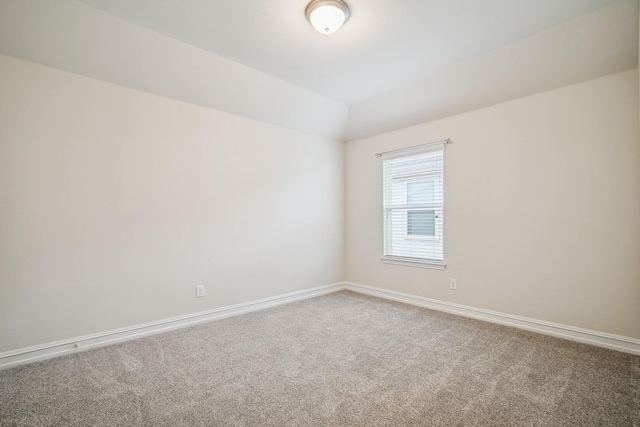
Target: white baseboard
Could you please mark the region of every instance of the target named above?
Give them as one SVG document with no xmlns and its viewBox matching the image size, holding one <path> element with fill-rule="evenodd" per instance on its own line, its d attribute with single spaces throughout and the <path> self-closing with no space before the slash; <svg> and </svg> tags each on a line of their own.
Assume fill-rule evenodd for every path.
<svg viewBox="0 0 640 427">
<path fill-rule="evenodd" d="M 349 282 L 344 282 L 344 289 L 369 295 L 436 310 L 527 330 L 566 339 L 580 342 L 633 354 L 640 355 L 640 340 L 633 338 L 596 331 L 523 317 L 463 305 L 427 298 Z"/>
<path fill-rule="evenodd" d="M 260 310 L 300 300 L 323 295 L 343 290 L 347 290 L 418 306 L 527 330 L 633 354 L 640 355 L 640 340 L 633 338 L 543 321 L 437 300 L 349 282 L 342 282 L 286 294 L 153 322 L 26 348 L 0 353 L 0 370 L 28 363 L 46 359 L 171 330 Z"/>
<path fill-rule="evenodd" d="M 46 344 L 0 353 L 0 370 L 23 364 L 47 359 L 59 356 L 154 334 L 206 322 L 238 315 L 300 300 L 314 297 L 342 290 L 345 286 L 341 283 L 336 283 L 281 295 L 215 309 L 133 326 Z"/>
</svg>

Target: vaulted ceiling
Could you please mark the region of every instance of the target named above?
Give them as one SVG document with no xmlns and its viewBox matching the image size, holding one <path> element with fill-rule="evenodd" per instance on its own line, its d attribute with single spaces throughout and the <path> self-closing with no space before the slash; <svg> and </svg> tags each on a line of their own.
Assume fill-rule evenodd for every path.
<svg viewBox="0 0 640 427">
<path fill-rule="evenodd" d="M 178 0 L 168 1 L 146 0 L 79 0 L 84 3 L 119 17 L 311 90 L 346 105 L 354 104 L 399 86 L 423 75 L 506 45 L 574 18 L 613 4 L 619 0 L 347 0 L 351 10 L 351 19 L 336 33 L 329 36 L 316 33 L 305 20 L 304 10 L 309 0 Z"/>
<path fill-rule="evenodd" d="M 328 36 L 316 33 L 305 19 L 305 0 L 0 0 L 0 52 L 63 70 L 333 139 L 355 139 L 637 67 L 638 61 L 638 0 L 347 0 L 352 17 L 337 33 Z"/>
</svg>

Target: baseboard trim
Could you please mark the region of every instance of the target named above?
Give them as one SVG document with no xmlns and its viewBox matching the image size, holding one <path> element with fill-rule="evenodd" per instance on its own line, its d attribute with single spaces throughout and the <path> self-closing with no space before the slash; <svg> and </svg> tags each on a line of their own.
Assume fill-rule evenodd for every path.
<svg viewBox="0 0 640 427">
<path fill-rule="evenodd" d="M 340 282 L 304 290 L 214 309 L 123 328 L 85 336 L 0 353 L 0 370 L 85 350 L 181 328 L 201 323 L 225 318 L 255 311 L 339 291 L 344 289 L 344 284 Z"/>
<path fill-rule="evenodd" d="M 373 296 L 463 316 L 514 327 L 561 338 L 580 342 L 637 355 L 640 355 L 640 340 L 633 338 L 596 331 L 560 324 L 533 319 L 449 302 L 383 289 L 350 282 L 344 282 L 344 289 Z"/>
<path fill-rule="evenodd" d="M 640 340 L 633 338 L 544 321 L 428 298 L 350 282 L 342 282 L 332 284 L 205 311 L 143 324 L 21 349 L 0 353 L 0 370 L 77 352 L 185 327 L 197 324 L 226 318 L 343 290 L 347 290 L 386 299 L 504 325 L 580 342 L 633 354 L 640 355 Z"/>
</svg>

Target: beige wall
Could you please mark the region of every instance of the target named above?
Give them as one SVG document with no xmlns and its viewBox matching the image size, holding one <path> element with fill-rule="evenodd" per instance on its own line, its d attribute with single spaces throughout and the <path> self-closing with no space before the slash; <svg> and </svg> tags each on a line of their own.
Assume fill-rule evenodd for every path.
<svg viewBox="0 0 640 427">
<path fill-rule="evenodd" d="M 346 163 L 342 143 L 113 85 L 0 55 L 0 352 L 272 296 L 344 280 L 549 321 L 640 338 L 640 144 L 638 138 L 638 70 L 634 70 L 346 144 Z M 445 272 L 382 264 L 380 164 L 373 153 L 448 137 L 455 141 L 446 151 L 447 231 L 446 256 L 449 266 Z M 195 299 L 196 284 L 206 284 L 206 298 Z M 448 290 L 449 277 L 458 278 L 458 291 Z"/>
<path fill-rule="evenodd" d="M 631 70 L 417 126 L 348 143 L 346 149 L 346 279 L 353 282 L 521 316 L 632 337 L 640 338 L 640 150 L 638 118 L 638 70 Z M 449 267 L 443 271 L 382 264 L 381 164 L 373 153 L 422 143 L 450 137 L 454 142 L 445 152 L 446 230 L 445 255 Z M 449 278 L 456 278 L 458 289 L 454 291 L 448 288 Z"/>
<path fill-rule="evenodd" d="M 343 143 L 314 136 L 110 84 L 0 55 L 0 352 L 214 308 L 341 281 L 343 277 Z M 195 285 L 206 284 L 206 297 L 195 299 Z"/>
</svg>

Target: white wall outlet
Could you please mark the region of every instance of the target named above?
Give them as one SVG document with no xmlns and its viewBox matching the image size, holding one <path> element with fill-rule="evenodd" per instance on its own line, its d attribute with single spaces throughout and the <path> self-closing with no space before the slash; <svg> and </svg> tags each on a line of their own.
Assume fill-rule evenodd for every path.
<svg viewBox="0 0 640 427">
<path fill-rule="evenodd" d="M 205 291 L 205 286 L 203 285 L 197 285 L 196 288 L 196 297 L 204 297 Z"/>
<path fill-rule="evenodd" d="M 453 278 L 451 278 L 450 281 L 450 289 L 455 290 L 457 289 L 457 280 Z"/>
</svg>

